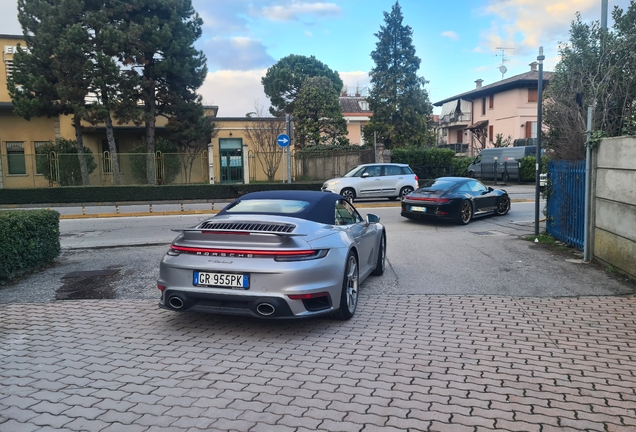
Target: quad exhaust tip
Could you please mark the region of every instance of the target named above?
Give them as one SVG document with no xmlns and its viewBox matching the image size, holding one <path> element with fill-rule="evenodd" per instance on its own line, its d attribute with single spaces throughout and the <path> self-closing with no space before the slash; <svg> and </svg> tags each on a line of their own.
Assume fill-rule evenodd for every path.
<svg viewBox="0 0 636 432">
<path fill-rule="evenodd" d="M 270 316 L 274 314 L 276 310 L 275 311 L 275 307 L 272 304 L 268 303 L 261 303 L 257 305 L 256 310 L 260 315 L 265 316 Z"/>
<path fill-rule="evenodd" d="M 170 306 L 174 309 L 178 309 L 176 310 L 183 308 L 184 304 L 183 300 L 179 297 L 177 296 L 171 296 L 168 302 Z"/>
</svg>

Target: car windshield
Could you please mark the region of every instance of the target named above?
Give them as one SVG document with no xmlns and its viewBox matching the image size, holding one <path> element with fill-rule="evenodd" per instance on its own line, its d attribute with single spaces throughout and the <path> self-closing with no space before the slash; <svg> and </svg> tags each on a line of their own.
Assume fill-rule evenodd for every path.
<svg viewBox="0 0 636 432">
<path fill-rule="evenodd" d="M 447 180 L 427 180 L 418 190 L 427 190 L 444 191 L 449 189 L 456 185 L 455 183 Z"/>
<path fill-rule="evenodd" d="M 239 201 L 231 207 L 226 209 L 226 212 L 231 213 L 277 213 L 292 214 L 302 212 L 309 204 L 309 202 L 296 200 L 272 199 L 255 199 Z"/>
<path fill-rule="evenodd" d="M 343 177 L 357 177 L 361 176 L 362 172 L 363 172 L 365 167 L 358 166 L 353 169 L 345 174 Z"/>
</svg>

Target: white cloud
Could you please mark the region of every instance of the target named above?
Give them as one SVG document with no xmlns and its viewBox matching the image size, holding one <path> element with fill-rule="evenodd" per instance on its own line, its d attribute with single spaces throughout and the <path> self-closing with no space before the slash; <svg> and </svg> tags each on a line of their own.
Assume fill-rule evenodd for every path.
<svg viewBox="0 0 636 432">
<path fill-rule="evenodd" d="M 215 105 L 219 106 L 218 117 L 243 117 L 246 113 L 254 111 L 255 102 L 257 101 L 267 109 L 269 108 L 269 100 L 264 93 L 261 78 L 266 74 L 266 69 L 255 69 L 257 70 L 239 71 L 222 70 L 209 73 L 208 74 L 204 83 L 198 92 L 203 98 L 204 105 Z"/>
<path fill-rule="evenodd" d="M 576 12 L 580 12 L 584 21 L 600 20 L 601 9 L 599 0 L 487 0 L 486 5 L 480 12 L 485 15 L 492 15 L 496 18 L 492 21 L 490 29 L 482 33 L 482 41 L 480 45 L 484 51 L 495 51 L 497 47 L 515 47 L 515 54 L 524 55 L 537 52 L 538 46 L 544 46 L 548 49 L 556 49 L 559 42 L 569 40 L 570 23 L 575 19 Z M 630 0 L 615 0 L 610 3 L 619 5 L 623 4 L 627 5 Z"/>
<path fill-rule="evenodd" d="M 3 11 L 0 14 L 0 33 L 4 34 L 15 35 L 22 35 L 22 29 L 18 21 L 17 16 L 17 0 L 0 0 L 0 11 Z"/>
<path fill-rule="evenodd" d="M 313 37 L 313 36 L 312 32 L 308 31 L 305 31 L 304 34 L 306 37 Z"/>
<path fill-rule="evenodd" d="M 274 64 L 275 60 L 267 52 L 267 47 L 263 45 L 261 41 L 242 36 L 228 38 L 224 37 L 214 37 L 204 42 L 203 49 L 208 60 L 208 64 L 211 69 L 226 70 L 244 70 L 249 71 L 257 68 L 268 67 Z"/>
<path fill-rule="evenodd" d="M 460 39 L 459 35 L 455 32 L 453 31 L 445 31 L 440 34 L 440 35 L 448 38 L 454 41 L 456 41 Z"/>
<path fill-rule="evenodd" d="M 267 6 L 263 7 L 259 10 L 253 9 L 256 14 L 261 15 L 268 19 L 275 21 L 297 21 L 301 15 L 310 15 L 321 18 L 328 17 L 339 16 L 343 10 L 339 6 L 333 3 L 321 3 L 323 2 L 309 3 L 294 1 L 284 5 Z"/>
<path fill-rule="evenodd" d="M 266 69 L 255 69 L 247 71 L 240 71 L 222 70 L 208 73 L 204 83 L 198 92 L 202 96 L 204 105 L 215 105 L 219 106 L 218 117 L 243 117 L 246 113 L 253 112 L 256 102 L 264 107 L 266 112 L 270 106 L 269 100 L 265 94 L 260 80 L 266 73 Z M 339 72 L 344 84 L 353 90 L 370 86 L 370 78 L 366 72 L 359 71 Z"/>
</svg>

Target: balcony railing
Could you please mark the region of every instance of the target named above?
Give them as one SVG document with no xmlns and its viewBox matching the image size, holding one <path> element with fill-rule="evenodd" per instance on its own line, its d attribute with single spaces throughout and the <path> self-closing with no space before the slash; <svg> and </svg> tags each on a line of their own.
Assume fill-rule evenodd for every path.
<svg viewBox="0 0 636 432">
<path fill-rule="evenodd" d="M 453 113 L 455 114 L 446 115 L 440 118 L 439 122 L 443 125 L 443 124 L 447 124 L 465 122 L 467 123 L 470 122 L 470 113 L 463 114 Z"/>
</svg>

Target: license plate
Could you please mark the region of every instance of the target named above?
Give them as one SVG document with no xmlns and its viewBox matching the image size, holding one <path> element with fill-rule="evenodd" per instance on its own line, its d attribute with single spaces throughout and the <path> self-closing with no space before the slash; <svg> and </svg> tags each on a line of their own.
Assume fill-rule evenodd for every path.
<svg viewBox="0 0 636 432">
<path fill-rule="evenodd" d="M 249 289 L 249 275 L 245 274 L 212 273 L 194 271 L 193 284 L 196 286 L 211 286 L 238 289 Z"/>
<path fill-rule="evenodd" d="M 426 212 L 426 207 L 416 206 L 411 206 L 411 211 L 424 212 Z"/>
</svg>

